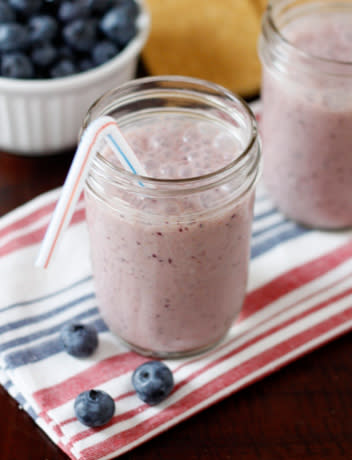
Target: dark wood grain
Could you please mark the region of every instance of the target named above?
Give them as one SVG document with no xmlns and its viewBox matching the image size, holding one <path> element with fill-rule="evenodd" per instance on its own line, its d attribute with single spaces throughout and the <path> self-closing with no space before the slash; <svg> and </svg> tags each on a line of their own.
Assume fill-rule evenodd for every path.
<svg viewBox="0 0 352 460">
<path fill-rule="evenodd" d="M 234 459 L 257 460 L 336 460 L 352 458 L 352 342 L 350 334 L 331 343 L 197 415 L 125 455 L 121 459 L 136 460 L 142 458 L 150 460 L 230 460 Z M 42 192 L 62 184 L 72 158 L 72 152 L 51 157 L 31 158 L 0 154 L 0 216 Z M 69 458 L 54 445 L 30 418 L 4 390 L 0 387 L 0 460 L 64 460 Z"/>
</svg>

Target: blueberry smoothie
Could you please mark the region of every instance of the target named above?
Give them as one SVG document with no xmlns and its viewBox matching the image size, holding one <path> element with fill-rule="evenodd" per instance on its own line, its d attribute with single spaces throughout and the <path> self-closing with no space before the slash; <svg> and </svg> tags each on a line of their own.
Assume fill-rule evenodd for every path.
<svg viewBox="0 0 352 460">
<path fill-rule="evenodd" d="M 352 7 L 343 11 L 310 9 L 288 21 L 280 28 L 280 37 L 274 32 L 270 35 L 266 23 L 260 51 L 263 63 L 262 97 L 263 101 L 263 116 L 261 128 L 264 160 L 264 179 L 268 190 L 280 209 L 288 216 L 305 225 L 327 229 L 337 229 L 352 226 L 352 34 Z"/>
<path fill-rule="evenodd" d="M 206 349 L 221 339 L 230 328 L 241 309 L 246 291 L 254 190 L 253 185 L 239 196 L 238 192 L 246 177 L 237 175 L 219 182 L 214 186 L 206 186 L 207 178 L 200 189 L 198 185 L 191 193 L 188 183 L 182 181 L 212 173 L 226 167 L 238 157 L 247 145 L 222 123 L 173 113 L 159 113 L 120 127 L 154 184 L 137 184 L 132 194 L 127 188 L 110 191 L 114 198 L 113 206 L 103 201 L 88 184 L 85 194 L 88 226 L 91 243 L 91 253 L 98 303 L 103 317 L 111 330 L 135 350 L 145 354 L 170 357 L 187 354 Z M 101 154 L 110 162 L 119 165 L 112 152 L 107 147 Z M 174 192 L 170 195 L 170 187 L 175 187 Z M 171 184 L 166 183 L 165 179 L 171 179 Z"/>
</svg>

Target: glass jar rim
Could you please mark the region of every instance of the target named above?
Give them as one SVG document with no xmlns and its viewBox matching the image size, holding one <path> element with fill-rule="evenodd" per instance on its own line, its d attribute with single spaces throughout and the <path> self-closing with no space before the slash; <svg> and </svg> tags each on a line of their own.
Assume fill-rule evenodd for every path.
<svg viewBox="0 0 352 460">
<path fill-rule="evenodd" d="M 224 97 L 229 101 L 239 104 L 244 111 L 249 121 L 250 136 L 245 146 L 235 159 L 220 168 L 203 175 L 185 178 L 167 179 L 146 176 L 135 174 L 109 161 L 102 155 L 98 153 L 93 162 L 93 166 L 109 174 L 113 177 L 117 177 L 127 182 L 134 183 L 138 188 L 141 180 L 146 185 L 152 188 L 159 187 L 188 186 L 192 192 L 207 188 L 201 185 L 197 188 L 197 184 L 205 182 L 211 181 L 211 188 L 222 182 L 233 174 L 237 174 L 241 172 L 247 164 L 246 160 L 258 141 L 258 135 L 257 124 L 255 116 L 248 104 L 239 96 L 219 85 L 202 79 L 172 75 L 163 76 L 145 77 L 132 80 L 116 88 L 111 89 L 105 93 L 92 104 L 88 110 L 81 129 L 81 133 L 87 126 L 92 118 L 92 113 L 96 107 L 117 92 L 123 93 L 125 91 L 136 89 L 142 85 L 146 86 L 156 84 L 190 84 L 200 88 L 202 87 Z M 261 158 L 259 148 L 255 167 L 259 168 Z M 187 189 L 183 187 L 181 193 L 187 193 Z M 256 183 L 257 176 L 253 182 Z M 179 89 L 183 89 L 181 85 Z"/>
<path fill-rule="evenodd" d="M 274 9 L 282 4 L 285 6 L 289 3 L 287 0 L 277 0 L 274 2 L 270 2 L 267 7 L 266 11 L 263 16 L 262 23 L 262 32 L 265 33 L 266 25 L 270 28 L 269 29 L 283 45 L 297 56 L 309 61 L 313 64 L 327 65 L 332 64 L 342 70 L 352 71 L 352 61 L 347 61 L 322 57 L 303 50 L 290 41 L 281 31 L 274 17 Z M 323 4 L 330 5 L 341 5 L 345 4 L 350 6 L 352 15 L 352 2 L 328 0 Z M 317 5 L 321 4 L 323 2 L 315 1 Z M 297 5 L 302 7 L 302 2 Z M 291 3 L 295 3 L 295 0 L 291 0 Z"/>
</svg>

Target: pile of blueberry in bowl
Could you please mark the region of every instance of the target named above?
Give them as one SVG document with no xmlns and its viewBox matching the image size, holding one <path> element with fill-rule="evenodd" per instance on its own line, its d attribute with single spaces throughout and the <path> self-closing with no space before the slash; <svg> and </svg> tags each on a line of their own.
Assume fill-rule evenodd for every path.
<svg viewBox="0 0 352 460">
<path fill-rule="evenodd" d="M 1 61 L 0 72 L 1 76 L 11 78 L 56 78 L 63 77 L 92 69 L 110 60 L 119 54 L 137 34 L 137 27 L 136 22 L 140 12 L 140 5 L 134 0 L 0 0 L 0 49 Z"/>
<path fill-rule="evenodd" d="M 77 144 L 82 123 L 89 107 L 105 92 L 135 78 L 138 59 L 149 34 L 150 24 L 150 15 L 143 0 L 0 0 L 0 152 L 40 156 L 74 150 Z"/>
</svg>

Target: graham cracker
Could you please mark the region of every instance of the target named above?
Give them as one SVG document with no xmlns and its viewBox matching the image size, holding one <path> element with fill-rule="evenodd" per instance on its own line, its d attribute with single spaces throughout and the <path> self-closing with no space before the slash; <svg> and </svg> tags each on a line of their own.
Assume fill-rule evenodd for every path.
<svg viewBox="0 0 352 460">
<path fill-rule="evenodd" d="M 144 61 L 149 72 L 153 75 L 186 75 L 206 79 L 222 85 L 235 92 L 245 96 L 256 94 L 259 90 L 261 69 L 257 53 L 257 43 L 260 31 L 261 10 L 264 6 L 264 0 L 145 0 L 151 12 L 151 33 L 143 53 Z"/>
</svg>

